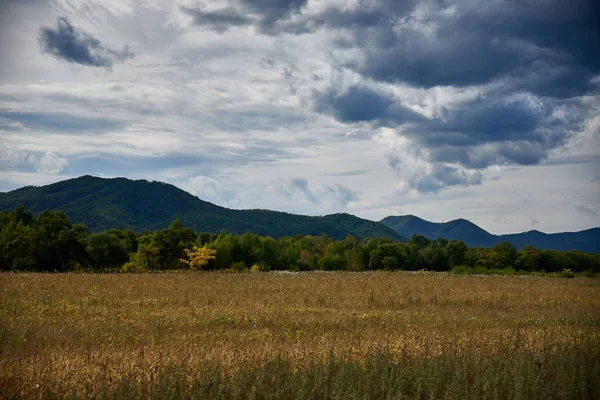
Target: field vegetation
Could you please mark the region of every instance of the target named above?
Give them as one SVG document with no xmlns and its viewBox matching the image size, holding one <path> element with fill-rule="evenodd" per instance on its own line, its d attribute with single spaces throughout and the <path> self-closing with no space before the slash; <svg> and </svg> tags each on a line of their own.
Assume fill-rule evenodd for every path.
<svg viewBox="0 0 600 400">
<path fill-rule="evenodd" d="M 138 234 L 130 230 L 112 229 L 99 233 L 90 233 L 84 225 L 72 224 L 65 213 L 46 211 L 36 215 L 19 206 L 11 212 L 0 212 L 0 270 L 64 272 L 75 271 L 114 272 L 132 272 L 195 269 L 201 264 L 192 261 L 189 254 L 210 254 L 214 256 L 201 263 L 203 269 L 215 270 L 232 269 L 241 271 L 253 268 L 263 271 L 276 270 L 309 271 L 313 270 L 340 271 L 405 270 L 452 271 L 459 274 L 536 274 L 572 277 L 577 275 L 594 276 L 600 273 L 600 255 L 575 251 L 541 250 L 528 245 L 520 251 L 509 242 L 499 243 L 490 248 L 478 247 L 469 249 L 463 241 L 440 238 L 433 240 L 416 234 L 407 242 L 395 241 L 390 238 L 358 238 L 351 235 L 342 240 L 335 240 L 326 235 L 298 235 L 276 238 L 249 233 L 238 235 L 224 233 L 198 233 L 176 220 L 166 229 Z"/>
<path fill-rule="evenodd" d="M 480 276 L 458 276 L 440 273 L 382 272 L 237 273 L 184 271 L 149 274 L 50 274 L 0 273 L 0 398 L 303 398 L 414 398 L 499 399 L 512 398 L 600 399 L 600 282 L 594 278 L 554 279 L 538 277 Z"/>
</svg>

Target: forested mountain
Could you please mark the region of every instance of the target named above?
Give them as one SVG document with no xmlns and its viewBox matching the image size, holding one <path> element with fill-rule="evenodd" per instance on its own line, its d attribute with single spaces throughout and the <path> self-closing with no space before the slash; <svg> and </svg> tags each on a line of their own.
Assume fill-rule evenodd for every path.
<svg viewBox="0 0 600 400">
<path fill-rule="evenodd" d="M 489 247 L 497 243 L 494 236 L 471 222 L 463 219 L 459 219 L 444 223 L 436 223 L 427 221 L 412 215 L 404 216 L 389 216 L 380 221 L 382 223 L 391 228 L 398 233 L 409 238 L 414 234 L 419 234 L 432 239 L 436 239 L 441 237 L 450 240 L 462 240 L 470 247 L 482 246 Z"/>
<path fill-rule="evenodd" d="M 427 221 L 412 215 L 403 216 L 389 216 L 379 221 L 391 228 L 401 235 L 409 238 L 414 234 L 419 234 L 431 239 L 442 238 L 453 240 L 461 240 L 471 247 L 483 246 L 489 247 L 502 242 L 509 242 L 521 249 L 528 245 L 541 249 L 551 249 L 563 251 L 574 250 L 596 253 L 600 253 L 600 228 L 595 228 L 578 232 L 571 232 L 548 234 L 537 231 L 532 231 L 515 234 L 499 235 L 493 235 L 467 220 L 459 219 L 443 223 L 436 223 Z"/>
<path fill-rule="evenodd" d="M 317 236 L 323 234 L 335 239 L 343 239 L 350 235 L 360 238 L 371 237 L 388 237 L 398 241 L 406 241 L 406 239 L 381 223 L 362 219 L 348 214 L 334 214 L 321 217 L 306 216 L 266 210 L 235 210 L 224 208 L 202 200 L 170 184 L 122 178 L 107 179 L 89 176 L 85 176 L 40 187 L 25 187 L 6 193 L 0 193 L 0 210 L 9 211 L 21 205 L 34 212 L 40 212 L 44 210 L 62 210 L 75 223 L 85 223 L 93 233 L 112 228 L 131 229 L 138 232 L 145 231 L 152 231 L 165 228 L 174 220 L 179 218 L 184 226 L 188 226 L 199 232 L 210 232 L 217 233 L 223 231 L 238 234 L 249 232 L 264 236 L 280 237 L 300 234 Z"/>
<path fill-rule="evenodd" d="M 600 253 L 600 227 L 579 232 L 548 234 L 537 231 L 506 235 L 493 235 L 467 220 L 459 219 L 443 223 L 430 222 L 412 215 L 387 217 L 379 222 L 370 221 L 347 214 L 335 214 L 318 217 L 306 216 L 266 210 L 236 210 L 224 208 L 202 200 L 170 184 L 122 178 L 107 179 L 89 176 L 85 176 L 40 187 L 29 186 L 6 193 L 0 193 L 0 210 L 9 211 L 21 205 L 34 212 L 47 210 L 63 210 L 73 223 L 85 223 L 93 233 L 112 228 L 131 229 L 137 232 L 152 231 L 165 228 L 178 217 L 184 226 L 188 226 L 199 232 L 217 233 L 223 231 L 238 234 L 249 232 L 263 236 L 281 237 L 299 234 L 316 236 L 325 234 L 334 239 L 343 239 L 350 235 L 360 238 L 373 237 L 388 237 L 398 241 L 405 241 L 414 234 L 419 234 L 431 239 L 444 238 L 450 240 L 461 240 L 471 247 L 489 247 L 506 240 L 521 249 L 528 245 L 532 245 L 540 249 L 571 250 Z"/>
</svg>

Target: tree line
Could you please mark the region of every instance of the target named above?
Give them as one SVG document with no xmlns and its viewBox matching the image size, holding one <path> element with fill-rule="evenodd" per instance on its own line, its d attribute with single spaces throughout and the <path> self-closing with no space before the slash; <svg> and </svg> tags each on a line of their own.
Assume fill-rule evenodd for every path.
<svg viewBox="0 0 600 400">
<path fill-rule="evenodd" d="M 351 236 L 341 240 L 334 240 L 325 235 L 318 236 L 298 235 L 276 239 L 248 233 L 237 235 L 225 233 L 197 233 L 181 224 L 179 220 L 173 221 L 168 228 L 152 232 L 138 233 L 124 229 L 112 229 L 92 234 L 83 224 L 73 224 L 62 211 L 45 211 L 36 216 L 21 206 L 9 212 L 0 212 L 0 269 L 7 271 L 51 271 L 64 272 L 81 270 L 96 271 L 152 271 L 186 269 L 192 265 L 189 259 L 192 249 L 209 249 L 214 256 L 202 263 L 203 269 L 212 270 L 226 269 L 281 270 L 306 271 L 314 270 L 337 271 L 393 270 L 476 271 L 511 270 L 525 272 L 577 272 L 600 273 L 600 255 L 571 251 L 540 250 L 530 246 L 518 251 L 510 242 L 499 243 L 491 248 L 468 248 L 464 242 L 440 238 L 433 240 L 421 235 L 414 235 L 409 242 L 404 243 L 385 238 L 369 238 L 361 240 Z"/>
</svg>

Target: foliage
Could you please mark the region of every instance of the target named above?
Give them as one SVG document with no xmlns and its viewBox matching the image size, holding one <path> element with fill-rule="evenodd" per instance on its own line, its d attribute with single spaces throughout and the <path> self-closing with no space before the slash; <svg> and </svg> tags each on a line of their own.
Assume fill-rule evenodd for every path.
<svg viewBox="0 0 600 400">
<path fill-rule="evenodd" d="M 588 270 L 590 275 L 600 273 L 600 255 L 571 251 L 540 250 L 530 245 L 519 251 L 509 242 L 497 244 L 490 248 L 468 248 L 463 241 L 440 239 L 432 240 L 422 235 L 414 235 L 410 242 L 397 242 L 388 238 L 361 238 L 349 236 L 342 240 L 335 240 L 325 235 L 298 235 L 275 238 L 247 232 L 242 235 L 236 235 L 222 231 L 218 234 L 203 233 L 197 234 L 177 218 L 165 229 L 138 234 L 130 230 L 112 229 L 103 232 L 90 234 L 85 226 L 78 224 L 72 225 L 64 213 L 46 211 L 37 216 L 20 207 L 8 213 L 0 213 L 0 268 L 7 270 L 48 271 L 66 271 L 86 269 L 98 271 L 151 271 L 190 268 L 188 251 L 203 249 L 214 251 L 213 256 L 192 267 L 198 269 L 228 269 L 235 265 L 238 270 L 247 270 L 249 266 L 260 265 L 260 270 L 325 271 L 408 270 L 448 271 L 463 266 L 471 271 L 482 273 L 513 270 L 531 273 L 542 271 L 563 276 L 562 271 L 567 269 L 577 274 Z"/>
<path fill-rule="evenodd" d="M 186 257 L 181 259 L 181 263 L 182 262 L 188 265 L 191 270 L 195 271 L 203 269 L 207 265 L 211 259 L 215 259 L 216 251 L 205 247 L 201 247 L 193 246 L 193 249 L 184 249 Z"/>
</svg>

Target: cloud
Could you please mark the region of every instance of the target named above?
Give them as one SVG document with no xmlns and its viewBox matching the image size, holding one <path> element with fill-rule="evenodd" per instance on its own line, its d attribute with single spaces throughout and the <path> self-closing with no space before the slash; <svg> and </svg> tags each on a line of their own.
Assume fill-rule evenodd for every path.
<svg viewBox="0 0 600 400">
<path fill-rule="evenodd" d="M 135 56 L 130 52 L 128 46 L 124 46 L 122 50 L 119 51 L 103 45 L 100 41 L 87 33 L 76 28 L 72 25 L 66 17 L 59 17 L 55 27 L 41 26 L 39 33 L 39 42 L 42 53 L 46 53 L 51 55 L 58 59 L 71 63 L 94 67 L 103 67 L 108 69 L 112 68 L 114 62 L 122 62 Z"/>
<path fill-rule="evenodd" d="M 492 166 L 515 165 L 534 165 L 549 158 L 552 153 L 563 146 L 573 137 L 585 128 L 585 121 L 594 113 L 578 100 L 547 99 L 524 93 L 513 93 L 507 97 L 503 91 L 496 88 L 483 88 L 474 96 L 466 96 L 459 90 L 434 88 L 423 92 L 421 99 L 401 100 L 402 93 L 373 84 L 353 84 L 344 89 L 338 90 L 339 84 L 333 79 L 326 90 L 313 90 L 311 98 L 314 110 L 333 117 L 338 121 L 351 126 L 363 126 L 367 122 L 375 132 L 382 128 L 390 128 L 391 135 L 410 143 L 412 159 L 419 158 L 430 167 L 417 173 L 398 174 L 411 188 L 426 192 L 436 192 L 447 186 L 480 184 L 483 174 L 477 171 Z M 392 153 L 387 155 L 390 166 L 397 172 L 396 147 L 391 143 Z"/>
<path fill-rule="evenodd" d="M 201 26 L 207 26 L 216 31 L 222 33 L 233 27 L 239 27 L 253 25 L 260 31 L 267 34 L 276 34 L 278 30 L 276 26 L 278 22 L 288 19 L 294 15 L 300 14 L 302 8 L 309 2 L 306 0 L 228 0 L 225 7 L 220 8 L 206 9 L 203 7 L 194 8 L 186 7 L 181 8 L 184 12 L 193 17 L 194 23 Z"/>
<path fill-rule="evenodd" d="M 35 168 L 36 173 L 45 174 L 49 174 L 53 175 L 60 174 L 69 164 L 67 160 L 58 156 L 52 152 L 48 151 L 38 158 L 34 155 L 30 155 L 28 158 L 28 162 L 32 164 Z"/>
<path fill-rule="evenodd" d="M 391 149 L 387 156 L 388 166 L 393 170 L 400 181 L 398 189 L 402 192 L 436 193 L 447 187 L 478 185 L 482 183 L 483 175 L 480 171 L 451 162 L 441 162 L 433 158 L 430 152 L 413 141 L 404 137 L 400 137 L 390 130 L 385 130 L 376 138 L 382 142 L 387 143 Z"/>
<path fill-rule="evenodd" d="M 363 86 L 352 86 L 344 92 L 340 93 L 331 88 L 323 93 L 316 91 L 313 92 L 313 99 L 316 111 L 327 113 L 332 115 L 337 119 L 343 122 L 348 122 L 371 121 L 379 118 L 383 116 L 393 102 L 392 97 L 381 94 L 373 90 Z"/>
<path fill-rule="evenodd" d="M 0 167 L 4 168 L 11 167 L 17 167 L 23 164 L 26 160 L 26 156 L 24 152 L 14 149 L 2 146 L 0 148 Z"/>
<path fill-rule="evenodd" d="M 82 133 L 90 131 L 107 131 L 122 128 L 124 123 L 109 117 L 96 117 L 77 115 L 63 112 L 33 111 L 18 111 L 4 110 L 0 108 L 0 129 L 5 126 L 10 130 L 37 129 L 44 131 L 51 131 L 77 133 Z M 2 121 L 11 121 L 7 122 L 2 123 Z"/>
<path fill-rule="evenodd" d="M 343 177 L 348 176 L 358 176 L 366 174 L 370 172 L 370 170 L 366 169 L 354 169 L 345 171 L 337 172 L 329 172 L 324 174 L 324 175 L 333 176 Z"/>
<path fill-rule="evenodd" d="M 338 90 L 331 87 L 323 91 L 312 90 L 312 107 L 318 112 L 331 115 L 340 122 L 351 123 L 366 121 L 385 126 L 397 126 L 409 121 L 424 120 L 422 116 L 406 107 L 390 93 L 383 90 L 374 89 L 361 84 Z"/>
<path fill-rule="evenodd" d="M 253 19 L 249 17 L 238 9 L 232 7 L 228 7 L 212 11 L 205 11 L 200 8 L 184 8 L 181 9 L 186 13 L 192 16 L 195 24 L 203 26 L 207 26 L 220 33 L 226 32 L 232 27 L 246 26 L 252 24 Z"/>
<path fill-rule="evenodd" d="M 0 68 L 0 145 L 12 150 L 0 154 L 1 175 L 11 188 L 45 179 L 47 183 L 66 175 L 98 174 L 167 180 L 211 202 L 235 208 L 266 208 L 310 214 L 347 211 L 369 218 L 382 218 L 401 205 L 404 211 L 422 215 L 435 209 L 436 218 L 472 217 L 493 224 L 497 214 L 508 218 L 501 230 L 531 229 L 529 215 L 543 221 L 535 228 L 559 230 L 592 227 L 599 219 L 576 211 L 574 198 L 598 211 L 597 174 L 599 113 L 598 30 L 593 20 L 595 3 L 590 0 L 510 0 L 466 1 L 330 0 L 315 1 L 165 0 L 54 0 L 47 2 L 18 2 L 1 16 L 0 53 L 5 61 Z M 32 153 L 38 165 L 46 151 L 69 161 L 59 175 L 41 175 L 27 160 Z M 132 65 L 116 69 L 126 43 L 139 54 Z M 522 204 L 505 193 L 514 187 L 526 187 L 533 204 Z M 44 29 L 52 32 L 51 51 L 44 53 Z M 571 203 L 557 193 L 556 184 L 573 198 Z M 68 64 L 102 68 L 64 68 Z M 116 72 L 105 74 L 111 64 Z"/>
<path fill-rule="evenodd" d="M 0 130 L 13 131 L 21 131 L 26 129 L 22 123 L 18 121 L 15 121 L 11 119 L 3 117 L 0 117 Z M 0 110 L 0 114 L 1 116 L 1 112 Z"/>
<path fill-rule="evenodd" d="M 188 178 L 185 182 L 180 185 L 181 188 L 205 201 L 208 201 L 213 203 L 222 205 L 225 202 L 229 201 L 235 197 L 235 194 L 226 190 L 221 184 L 219 180 L 203 175 L 196 175 L 198 176 Z"/>
<path fill-rule="evenodd" d="M 338 184 L 333 186 L 323 185 L 318 189 L 314 190 L 309 187 L 308 181 L 304 178 L 293 178 L 288 180 L 278 180 L 274 185 L 278 192 L 291 200 L 308 200 L 309 202 L 319 206 L 324 210 L 333 210 L 341 208 L 346 208 L 350 203 L 359 199 L 359 192 Z"/>
<path fill-rule="evenodd" d="M 588 92 L 593 87 L 592 78 L 600 72 L 600 56 L 593 49 L 599 46 L 598 29 L 600 22 L 598 6 L 589 1 L 581 0 L 568 10 L 562 0 L 549 0 L 528 6 L 516 1 L 467 2 L 463 1 L 427 2 L 398 2 L 381 0 L 342 9 L 331 7 L 289 25 L 289 31 L 295 33 L 307 33 L 322 29 L 347 32 L 345 47 L 356 50 L 341 64 L 366 78 L 389 83 L 405 83 L 413 86 L 427 88 L 438 86 L 465 86 L 485 84 L 495 80 L 503 80 L 512 87 L 542 95 L 557 97 L 570 97 Z"/>
<path fill-rule="evenodd" d="M 597 214 L 594 208 L 588 206 L 583 204 L 576 200 L 573 206 L 578 213 L 584 216 L 591 217 L 595 217 Z"/>
</svg>

